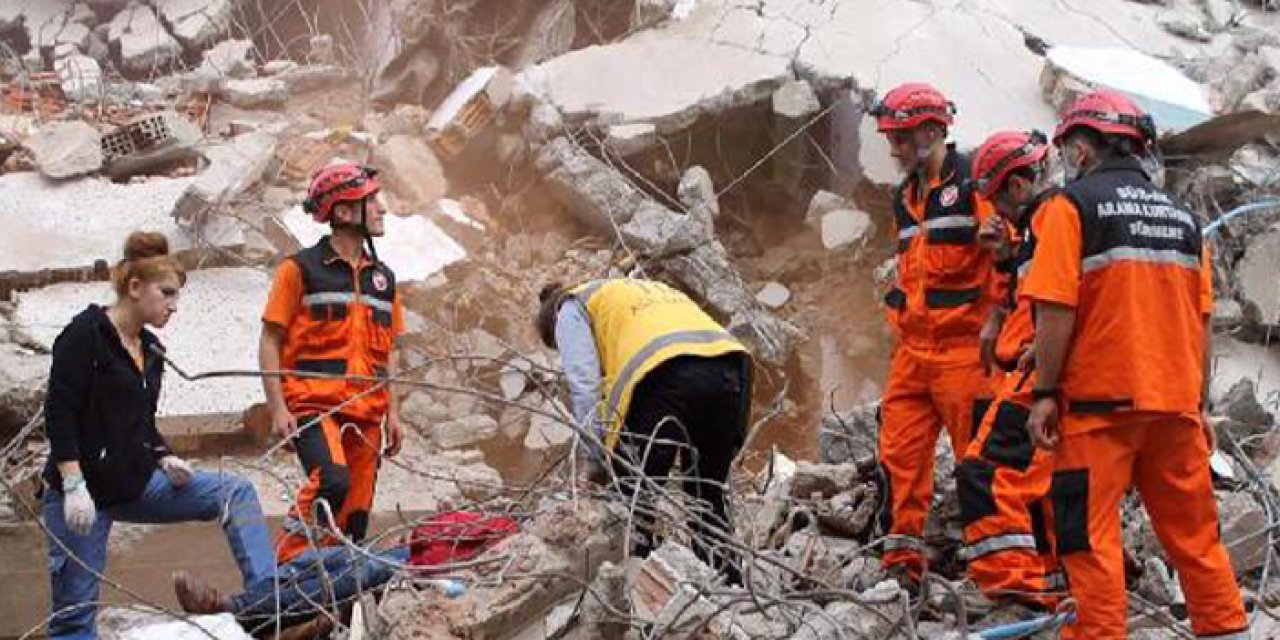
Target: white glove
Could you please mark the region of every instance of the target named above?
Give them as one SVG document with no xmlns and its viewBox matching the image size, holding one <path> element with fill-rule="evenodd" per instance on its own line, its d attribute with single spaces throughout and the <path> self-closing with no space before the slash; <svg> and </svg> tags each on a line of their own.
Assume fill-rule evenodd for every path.
<svg viewBox="0 0 1280 640">
<path fill-rule="evenodd" d="M 92 530 L 96 517 L 96 506 L 82 478 L 73 488 L 64 494 L 64 519 L 68 530 L 77 535 L 87 535 Z"/>
<path fill-rule="evenodd" d="M 169 455 L 160 459 L 159 466 L 174 486 L 180 488 L 188 484 L 194 475 L 194 470 L 188 462 L 174 455 Z"/>
</svg>

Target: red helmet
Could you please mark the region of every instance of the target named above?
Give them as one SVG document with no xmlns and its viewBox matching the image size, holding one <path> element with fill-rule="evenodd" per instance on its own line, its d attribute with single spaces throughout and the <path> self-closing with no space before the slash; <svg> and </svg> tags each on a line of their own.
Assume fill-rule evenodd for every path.
<svg viewBox="0 0 1280 640">
<path fill-rule="evenodd" d="M 341 202 L 358 201 L 375 194 L 381 189 L 376 179 L 377 171 L 372 168 L 352 163 L 339 163 L 320 168 L 313 174 L 307 197 L 303 203 L 304 210 L 312 215 L 317 222 L 324 223 L 329 221 L 332 213 L 333 206 Z"/>
<path fill-rule="evenodd" d="M 1058 144 L 1067 133 L 1077 127 L 1088 127 L 1104 134 L 1112 134 L 1133 137 L 1145 145 L 1154 140 L 1156 136 L 1154 121 L 1128 97 L 1122 93 L 1111 89 L 1098 89 L 1075 100 L 1064 112 L 1054 133 L 1054 143 Z"/>
<path fill-rule="evenodd" d="M 1035 165 L 1044 159 L 1049 149 L 1047 139 L 1041 131 L 1024 132 L 1014 131 L 1002 131 L 989 136 L 973 155 L 972 172 L 980 195 L 984 198 L 990 198 L 1001 186 L 1009 174 L 1018 168 Z"/>
<path fill-rule="evenodd" d="M 928 121 L 934 121 L 950 127 L 953 122 L 955 107 L 940 91 L 930 85 L 922 83 L 907 83 L 898 86 L 888 92 L 883 99 L 874 105 L 869 114 L 877 119 L 879 132 L 914 128 Z"/>
</svg>

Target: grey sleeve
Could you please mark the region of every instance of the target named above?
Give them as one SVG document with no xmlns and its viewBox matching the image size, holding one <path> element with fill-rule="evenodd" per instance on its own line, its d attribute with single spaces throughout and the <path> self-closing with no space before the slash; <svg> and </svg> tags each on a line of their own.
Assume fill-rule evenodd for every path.
<svg viewBox="0 0 1280 640">
<path fill-rule="evenodd" d="M 571 298 L 564 302 L 559 311 L 555 329 L 556 341 L 570 393 L 571 409 L 576 422 L 581 426 L 593 428 L 598 436 L 604 437 L 597 419 L 597 406 L 601 400 L 602 388 L 602 376 L 599 356 L 594 340 L 589 319 L 581 302 Z"/>
</svg>

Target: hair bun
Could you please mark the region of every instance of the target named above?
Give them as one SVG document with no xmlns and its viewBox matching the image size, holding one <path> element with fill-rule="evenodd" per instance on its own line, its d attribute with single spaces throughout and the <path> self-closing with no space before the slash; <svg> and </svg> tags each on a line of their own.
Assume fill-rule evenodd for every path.
<svg viewBox="0 0 1280 640">
<path fill-rule="evenodd" d="M 553 297 L 558 296 L 564 288 L 562 284 L 558 283 L 549 283 L 544 286 L 539 293 L 539 302 L 544 303 Z"/>
<path fill-rule="evenodd" d="M 125 260 L 130 261 L 145 259 L 169 254 L 169 244 L 166 236 L 158 232 L 135 231 L 130 234 L 125 242 L 123 256 Z"/>
</svg>

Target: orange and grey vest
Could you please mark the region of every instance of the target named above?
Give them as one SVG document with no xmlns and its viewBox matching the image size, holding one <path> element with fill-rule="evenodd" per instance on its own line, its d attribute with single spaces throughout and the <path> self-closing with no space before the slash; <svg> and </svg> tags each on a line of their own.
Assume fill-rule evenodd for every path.
<svg viewBox="0 0 1280 640">
<path fill-rule="evenodd" d="M 884 297 L 891 323 L 902 340 L 927 342 L 944 338 L 972 338 L 974 344 L 993 302 L 990 295 L 995 274 L 991 252 L 977 245 L 979 225 L 977 195 L 969 179 L 969 160 L 951 149 L 944 162 L 941 182 L 927 192 L 922 219 L 917 219 L 907 207 L 907 196 L 916 190 L 916 176 L 909 177 L 894 191 L 894 214 L 897 230 L 897 283 Z"/>
<path fill-rule="evenodd" d="M 1064 192 L 1079 214 L 1082 246 L 1081 277 L 1073 343 L 1062 374 L 1061 385 L 1069 410 L 1078 414 L 1133 410 L 1179 413 L 1199 410 L 1203 380 L 1204 316 L 1212 310 L 1202 308 L 1202 243 L 1200 218 L 1186 205 L 1154 185 L 1135 159 L 1109 161 L 1065 188 Z"/>
<path fill-rule="evenodd" d="M 291 257 L 301 271 L 303 283 L 302 312 L 289 324 L 283 351 L 284 369 L 313 373 L 385 377 L 395 337 L 393 323 L 396 288 L 394 273 L 383 263 L 364 262 L 358 272 L 335 252 L 326 237 L 312 247 L 303 250 Z M 283 383 L 285 400 L 294 414 L 326 411 L 369 390 L 371 383 L 341 379 L 285 377 Z M 387 410 L 389 397 L 385 388 L 353 401 L 341 410 L 342 414 L 356 419 L 379 420 Z"/>
</svg>

